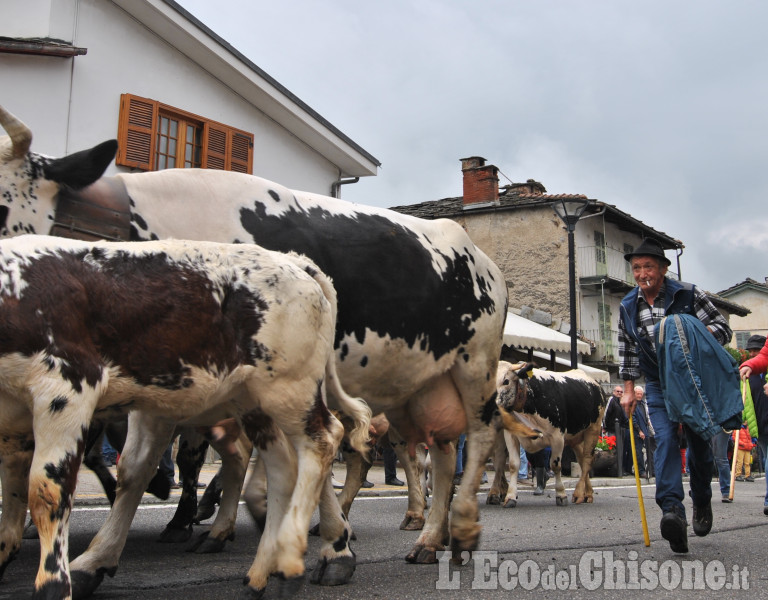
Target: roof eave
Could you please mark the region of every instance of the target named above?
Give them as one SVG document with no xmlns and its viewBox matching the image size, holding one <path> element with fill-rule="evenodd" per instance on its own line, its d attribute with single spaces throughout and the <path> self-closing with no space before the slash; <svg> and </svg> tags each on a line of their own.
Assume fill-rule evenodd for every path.
<svg viewBox="0 0 768 600">
<path fill-rule="evenodd" d="M 314 149 L 338 167 L 343 177 L 376 175 L 380 162 L 280 84 L 173 0 L 111 0 L 116 4 L 170 44 L 310 147 Z"/>
</svg>

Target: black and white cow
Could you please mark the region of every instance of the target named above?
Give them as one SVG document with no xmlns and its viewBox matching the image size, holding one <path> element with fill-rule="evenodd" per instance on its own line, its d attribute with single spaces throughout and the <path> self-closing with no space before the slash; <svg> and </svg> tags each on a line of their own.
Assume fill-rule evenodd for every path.
<svg viewBox="0 0 768 600">
<path fill-rule="evenodd" d="M 348 397 L 339 385 L 333 353 L 337 299 L 330 280 L 306 257 L 268 251 L 254 245 L 177 241 L 92 243 L 35 235 L 0 240 L 0 430 L 4 457 L 35 444 L 28 485 L 28 507 L 40 534 L 41 560 L 34 591 L 45 598 L 71 598 L 68 558 L 68 519 L 89 424 L 95 412 L 121 408 L 157 424 L 141 428 L 142 435 L 163 433 L 166 445 L 176 423 L 211 424 L 236 414 L 250 438 L 262 450 L 271 494 L 278 495 L 245 583 L 253 593 L 263 592 L 271 573 L 294 583 L 303 577 L 308 524 L 344 430 L 326 407 L 325 387 L 355 420 L 354 447 L 365 452 L 371 411 L 362 400 Z M 147 450 L 130 431 L 123 456 L 149 479 L 160 455 L 147 459 Z M 5 509 L 26 492 L 26 486 L 3 479 Z M 284 438 L 294 453 L 284 453 L 274 440 Z M 147 445 L 156 452 L 164 445 Z M 132 498 L 134 512 L 140 498 Z"/>
<path fill-rule="evenodd" d="M 507 301 L 506 283 L 498 267 L 474 245 L 461 226 L 450 220 L 427 221 L 386 210 L 292 190 L 258 177 L 219 171 L 183 169 L 100 177 L 114 155 L 115 143 L 108 143 L 58 160 L 30 152 L 31 131 L 7 112 L 0 110 L 0 121 L 11 138 L 0 138 L 0 237 L 25 232 L 46 233 L 52 226 L 59 197 L 81 194 L 124 195 L 130 199 L 131 239 L 140 240 L 175 238 L 254 243 L 278 251 L 293 250 L 306 255 L 334 280 L 339 306 L 335 343 L 337 370 L 344 388 L 353 395 L 363 395 L 375 413 L 383 412 L 411 450 L 420 442 L 449 450 L 432 454 L 435 482 L 433 503 L 424 528 L 406 560 L 413 562 L 436 562 L 436 552 L 442 551 L 451 507 L 450 533 L 454 551 L 471 550 L 477 547 L 480 531 L 476 494 L 485 457 L 491 452 L 494 433 L 489 425 L 496 406 L 495 375 L 500 354 Z M 457 496 L 450 503 L 455 457 L 448 444 L 464 430 L 469 434 L 465 475 Z M 96 544 L 72 563 L 93 573 L 115 567 Z M 328 510 L 325 519 L 341 519 L 341 510 Z M 323 495 L 335 502 L 330 480 Z M 0 565 L 8 557 L 0 550 Z"/>
<path fill-rule="evenodd" d="M 535 452 L 551 446 L 550 466 L 556 477 L 556 504 L 567 505 L 567 497 L 561 477 L 561 461 L 564 445 L 572 446 L 581 469 L 581 476 L 573 494 L 573 503 L 593 502 L 593 492 L 589 477 L 595 446 L 601 433 L 602 416 L 605 408 L 605 398 L 601 386 L 579 369 L 560 373 L 535 368 L 532 363 L 514 365 L 500 360 L 497 377 L 502 424 L 497 434 L 494 452 L 494 465 L 498 465 L 488 496 L 488 504 L 499 504 L 504 497 L 503 506 L 514 507 L 517 502 L 517 475 L 520 463 L 520 443 L 527 452 Z M 517 429 L 521 422 L 541 432 L 542 436 L 536 440 L 511 433 Z M 507 484 L 503 466 L 508 451 L 511 483 Z"/>
</svg>

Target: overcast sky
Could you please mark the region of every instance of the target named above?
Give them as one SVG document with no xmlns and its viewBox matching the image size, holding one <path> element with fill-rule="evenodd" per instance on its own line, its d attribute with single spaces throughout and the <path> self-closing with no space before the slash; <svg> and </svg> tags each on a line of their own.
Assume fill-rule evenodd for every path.
<svg viewBox="0 0 768 600">
<path fill-rule="evenodd" d="M 479 154 L 501 169 L 501 184 L 533 178 L 543 183 L 549 193 L 579 193 L 614 205 L 684 243 L 682 277 L 714 293 L 750 277 L 763 282 L 768 273 L 768 2 L 761 0 L 641 0 L 569 1 L 527 0 L 388 0 L 380 2 L 295 0 L 178 0 L 185 8 L 379 160 L 379 175 L 342 188 L 344 199 L 385 207 L 462 195 L 460 158 Z"/>
</svg>

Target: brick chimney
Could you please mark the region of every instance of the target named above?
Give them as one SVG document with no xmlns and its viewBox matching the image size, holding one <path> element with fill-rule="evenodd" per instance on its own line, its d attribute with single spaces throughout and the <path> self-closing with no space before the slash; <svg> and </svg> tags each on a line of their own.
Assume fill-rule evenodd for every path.
<svg viewBox="0 0 768 600">
<path fill-rule="evenodd" d="M 461 159 L 463 178 L 463 207 L 475 205 L 498 202 L 499 194 L 498 167 L 491 165 L 485 165 L 486 159 L 476 156 Z"/>
</svg>

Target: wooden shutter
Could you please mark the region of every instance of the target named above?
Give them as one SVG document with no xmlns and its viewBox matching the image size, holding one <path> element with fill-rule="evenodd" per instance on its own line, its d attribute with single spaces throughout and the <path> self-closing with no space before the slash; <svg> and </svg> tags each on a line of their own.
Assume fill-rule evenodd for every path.
<svg viewBox="0 0 768 600">
<path fill-rule="evenodd" d="M 253 135 L 216 122 L 206 122 L 203 139 L 203 149 L 204 155 L 203 168 L 226 170 L 252 174 Z"/>
<path fill-rule="evenodd" d="M 151 171 L 154 167 L 155 131 L 159 108 L 159 102 L 129 94 L 122 94 L 121 99 L 118 130 L 118 150 L 115 162 L 119 165 Z"/>
</svg>

